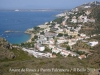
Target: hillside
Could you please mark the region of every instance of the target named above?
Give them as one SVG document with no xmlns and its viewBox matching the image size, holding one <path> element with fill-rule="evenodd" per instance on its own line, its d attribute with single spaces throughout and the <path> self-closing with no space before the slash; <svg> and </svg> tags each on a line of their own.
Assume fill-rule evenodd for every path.
<svg viewBox="0 0 100 75">
<path fill-rule="evenodd" d="M 80 29 L 80 33 L 84 33 L 88 35 L 99 34 L 100 34 L 100 6 L 95 6 L 87 10 L 91 10 L 90 16 L 89 14 L 88 17 L 90 17 L 91 19 L 91 17 L 95 19 L 96 20 L 95 23 L 84 23 L 81 30 Z"/>
<path fill-rule="evenodd" d="M 14 53 L 11 51 L 9 50 L 12 50 L 12 46 L 5 40 L 6 39 L 0 38 L 0 60 L 9 59 L 14 59 L 16 57 Z"/>
<path fill-rule="evenodd" d="M 70 71 L 66 72 L 42 72 L 44 71 L 36 72 L 37 73 L 28 71 L 23 72 L 19 72 L 9 71 L 11 68 L 14 69 L 23 69 L 21 68 L 26 69 L 26 68 L 33 69 L 42 69 L 40 68 L 49 69 L 55 68 L 62 69 L 67 69 L 71 70 L 71 68 L 78 68 L 76 67 L 80 68 L 80 69 L 89 67 L 90 68 L 98 68 L 100 65 L 98 60 L 99 54 L 95 54 L 92 56 L 91 56 L 92 58 L 89 57 L 89 58 L 81 60 L 76 57 L 74 57 L 74 58 L 70 56 L 66 58 L 53 58 L 55 59 L 42 58 L 44 59 L 40 58 L 37 59 L 30 55 L 29 55 L 25 52 L 24 52 L 21 50 L 17 48 L 11 48 L 13 49 L 4 47 L 3 48 L 4 44 L 9 43 L 7 41 L 1 38 L 0 40 L 3 44 L 1 45 L 0 46 L 0 51 L 2 50 L 2 52 L 5 52 L 5 53 L 4 55 L 2 55 L 3 58 L 5 55 L 6 54 L 6 56 L 6 58 L 4 58 L 2 60 L 1 62 L 0 60 L 0 75 L 38 75 L 36 74 L 41 75 L 64 75 L 68 74 L 66 75 L 73 75 L 71 74 L 78 75 L 88 75 L 88 74 L 87 70 L 86 72 L 72 72 L 74 71 L 68 72 Z M 10 52 L 13 53 L 13 58 L 8 58 L 7 57 L 8 57 L 7 54 L 10 54 Z M 98 48 L 97 52 L 99 49 L 98 47 L 100 47 L 99 45 L 97 48 L 96 46 L 97 50 Z M 94 59 L 95 55 L 96 57 L 95 62 Z M 0 52 L 0 53 L 1 55 L 2 53 Z M 90 62 L 91 60 L 91 64 Z M 5 51 L 8 51 L 6 52 Z M 1 59 L 1 57 L 0 58 Z"/>
</svg>

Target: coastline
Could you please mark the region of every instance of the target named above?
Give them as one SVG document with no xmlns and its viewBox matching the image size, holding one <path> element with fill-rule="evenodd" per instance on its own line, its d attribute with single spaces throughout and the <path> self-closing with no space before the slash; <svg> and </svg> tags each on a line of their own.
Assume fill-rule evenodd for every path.
<svg viewBox="0 0 100 75">
<path fill-rule="evenodd" d="M 34 34 L 32 32 L 30 35 L 30 39 L 28 41 L 27 39 L 26 43 L 31 42 L 33 41 L 31 39 L 34 38 Z"/>
</svg>

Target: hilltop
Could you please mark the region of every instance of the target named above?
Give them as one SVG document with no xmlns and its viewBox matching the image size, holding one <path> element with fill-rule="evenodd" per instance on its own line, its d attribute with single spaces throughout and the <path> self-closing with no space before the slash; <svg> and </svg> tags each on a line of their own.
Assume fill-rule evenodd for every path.
<svg viewBox="0 0 100 75">
<path fill-rule="evenodd" d="M 78 7 L 81 11 L 81 9 L 86 9 L 91 7 L 98 6 L 100 5 L 100 2 L 96 1 L 93 2 L 85 3 L 81 5 L 76 7 L 77 9 Z"/>
</svg>

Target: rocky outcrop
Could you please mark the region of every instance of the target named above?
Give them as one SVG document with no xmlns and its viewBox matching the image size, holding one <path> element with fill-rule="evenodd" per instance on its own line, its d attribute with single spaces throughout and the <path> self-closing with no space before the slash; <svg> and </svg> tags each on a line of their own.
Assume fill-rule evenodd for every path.
<svg viewBox="0 0 100 75">
<path fill-rule="evenodd" d="M 13 49 L 11 44 L 10 44 L 5 40 L 7 39 L 0 38 L 0 60 L 8 59 L 12 59 L 15 58 L 15 54 L 11 51 Z"/>
</svg>

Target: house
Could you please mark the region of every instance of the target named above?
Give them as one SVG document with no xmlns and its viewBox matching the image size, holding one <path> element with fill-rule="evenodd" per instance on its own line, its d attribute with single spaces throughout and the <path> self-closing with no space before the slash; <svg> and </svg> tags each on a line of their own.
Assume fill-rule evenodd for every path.
<svg viewBox="0 0 100 75">
<path fill-rule="evenodd" d="M 62 50 L 60 54 L 65 57 L 66 57 L 71 53 L 69 51 L 63 50 Z"/>
<path fill-rule="evenodd" d="M 88 20 L 87 16 L 83 16 L 82 19 L 83 19 L 83 23 L 89 22 L 88 21 Z"/>
<path fill-rule="evenodd" d="M 45 30 L 44 28 L 44 33 L 50 31 L 50 28 L 46 28 Z"/>
<path fill-rule="evenodd" d="M 49 24 L 47 23 L 49 22 L 45 22 L 45 25 Z"/>
<path fill-rule="evenodd" d="M 35 48 L 36 48 L 40 51 L 44 51 L 45 50 L 45 46 L 44 46 L 39 43 L 37 43 L 36 45 L 35 43 Z"/>
<path fill-rule="evenodd" d="M 77 8 L 75 8 L 70 11 L 76 12 L 80 10 Z"/>
<path fill-rule="evenodd" d="M 89 42 L 88 45 L 92 46 L 92 47 L 98 44 L 100 42 L 96 41 L 91 41 L 93 42 Z"/>
<path fill-rule="evenodd" d="M 49 48 L 52 49 L 56 48 L 55 47 L 55 45 L 53 44 L 49 44 Z"/>
<path fill-rule="evenodd" d="M 71 22 L 76 23 L 77 23 L 77 21 L 76 16 L 73 16 Z"/>
<path fill-rule="evenodd" d="M 63 13 L 56 15 L 56 17 L 61 17 L 66 16 L 66 13 Z"/>
<path fill-rule="evenodd" d="M 37 41 L 37 43 L 44 44 L 46 44 L 44 43 L 48 40 L 47 39 L 44 35 L 39 35 L 39 37 Z"/>
<path fill-rule="evenodd" d="M 65 16 L 65 20 L 67 20 L 69 17 L 70 16 Z"/>
<path fill-rule="evenodd" d="M 90 8 L 92 6 L 84 6 L 84 8 Z"/>
<path fill-rule="evenodd" d="M 58 35 L 56 33 L 50 32 L 46 32 L 45 35 L 45 37 L 56 37 Z"/>
<path fill-rule="evenodd" d="M 65 19 L 62 23 L 62 25 L 66 25 L 66 21 Z"/>
<path fill-rule="evenodd" d="M 60 24 L 57 24 L 53 27 L 55 28 L 59 28 Z"/>
<path fill-rule="evenodd" d="M 52 53 L 47 52 L 46 54 L 45 52 L 45 57 L 50 58 L 52 58 Z"/>
<path fill-rule="evenodd" d="M 78 23 L 84 22 L 83 21 L 83 19 L 78 19 Z"/>
<path fill-rule="evenodd" d="M 52 51 L 52 53 L 54 53 L 58 54 L 60 51 L 58 48 L 53 48 Z"/>
<path fill-rule="evenodd" d="M 86 36 L 86 34 L 82 34 L 84 33 L 80 34 L 81 37 L 85 38 Z"/>
<path fill-rule="evenodd" d="M 37 27 L 43 28 L 44 28 L 44 29 L 48 27 L 48 25 L 40 25 Z"/>
<path fill-rule="evenodd" d="M 79 54 L 73 53 L 75 52 L 70 52 L 70 55 L 73 56 L 77 56 Z"/>
<path fill-rule="evenodd" d="M 84 16 L 82 15 L 78 17 L 78 22 L 80 23 L 81 22 L 86 23 L 84 22 L 88 22 L 88 20 L 87 16 Z"/>
<path fill-rule="evenodd" d="M 49 40 L 49 44 L 54 44 L 55 42 L 53 38 L 50 38 Z"/>
<path fill-rule="evenodd" d="M 86 55 L 81 55 L 77 58 L 81 59 L 86 58 Z"/>
<path fill-rule="evenodd" d="M 52 58 L 56 58 L 57 56 L 53 54 L 52 57 Z"/>
<path fill-rule="evenodd" d="M 78 31 L 71 31 L 67 34 L 70 36 L 77 36 L 78 35 Z"/>
<path fill-rule="evenodd" d="M 58 44 L 63 43 L 68 41 L 66 39 L 61 37 L 62 38 L 57 39 L 57 42 L 60 43 Z"/>
<path fill-rule="evenodd" d="M 71 46 L 76 44 L 76 42 L 69 42 L 68 45 Z"/>
<path fill-rule="evenodd" d="M 77 23 L 77 19 L 72 19 L 72 21 L 70 22 Z"/>
</svg>

